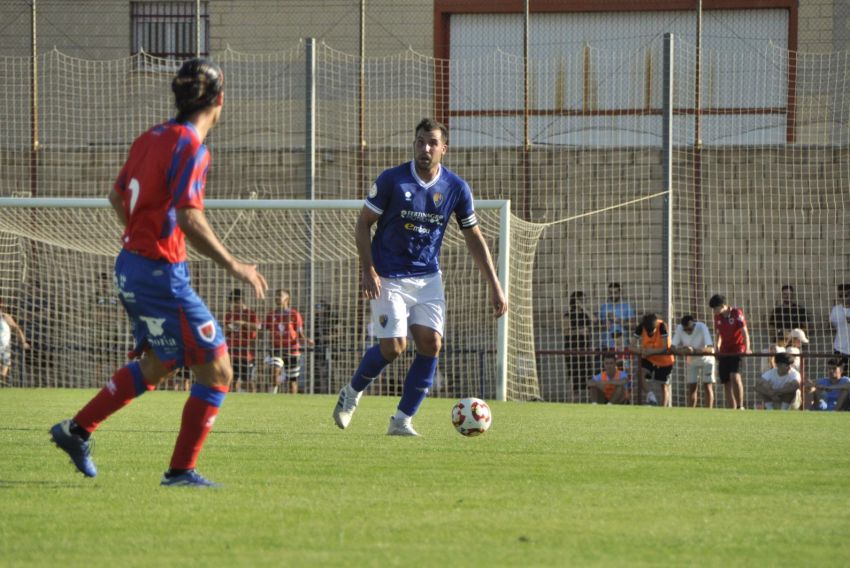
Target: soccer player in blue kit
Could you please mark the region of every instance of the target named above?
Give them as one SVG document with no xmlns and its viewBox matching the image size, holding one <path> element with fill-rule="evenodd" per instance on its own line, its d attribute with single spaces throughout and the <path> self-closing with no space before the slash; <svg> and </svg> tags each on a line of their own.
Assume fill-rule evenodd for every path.
<svg viewBox="0 0 850 568">
<path fill-rule="evenodd" d="M 160 383 L 182 367 L 190 367 L 196 380 L 183 410 L 181 425 L 169 469 L 161 479 L 161 486 L 216 486 L 195 471 L 196 461 L 226 395 L 233 373 L 225 337 L 218 323 L 190 284 L 185 243 L 187 238 L 195 250 L 213 260 L 235 278 L 250 285 L 258 297 L 263 298 L 268 285 L 256 266 L 237 261 L 218 239 L 205 217 L 203 200 L 210 155 L 203 141 L 220 117 L 224 96 L 224 77 L 220 68 L 206 59 L 193 59 L 184 63 L 173 80 L 172 87 L 178 112 L 176 118 L 151 128 L 135 140 L 108 199 L 124 229 L 123 247 L 115 262 L 115 279 L 120 299 L 130 319 L 136 346 L 133 355 L 140 357 L 117 370 L 104 388 L 72 418 L 54 425 L 50 431 L 53 442 L 70 456 L 78 471 L 91 478 L 98 472 L 91 458 L 91 435 L 105 419 Z"/>
<path fill-rule="evenodd" d="M 508 305 L 475 214 L 471 191 L 466 181 L 440 164 L 447 151 L 448 135 L 445 126 L 426 117 L 416 127 L 413 145 L 414 159 L 380 174 L 370 190 L 355 227 L 355 238 L 362 271 L 362 293 L 370 300 L 372 324 L 380 343 L 368 349 L 350 382 L 342 388 L 332 416 L 340 429 L 347 429 L 363 392 L 382 371 L 406 349 L 408 333 L 412 338 L 417 352 L 405 379 L 401 398 L 395 415 L 390 418 L 387 435 L 418 436 L 410 423 L 432 385 L 442 344 L 446 305 L 438 258 L 445 230 L 452 212 L 456 218 L 470 254 L 489 285 L 495 318 L 507 313 Z M 371 227 L 377 222 L 376 234 L 371 239 Z"/>
</svg>

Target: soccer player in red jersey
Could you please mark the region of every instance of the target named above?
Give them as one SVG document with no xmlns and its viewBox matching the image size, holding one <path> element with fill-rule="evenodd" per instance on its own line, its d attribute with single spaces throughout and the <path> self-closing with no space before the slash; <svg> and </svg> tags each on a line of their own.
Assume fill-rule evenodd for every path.
<svg viewBox="0 0 850 568">
<path fill-rule="evenodd" d="M 743 382 L 740 370 L 742 358 L 740 354 L 750 353 L 750 338 L 746 321 L 742 308 L 729 306 L 725 297 L 717 293 L 709 299 L 709 306 L 714 312 L 716 351 L 719 355 L 718 370 L 719 381 L 724 385 L 727 407 L 735 409 L 744 409 L 744 393 Z"/>
<path fill-rule="evenodd" d="M 273 392 L 277 392 L 278 385 L 282 386 L 285 378 L 288 382 L 288 389 L 291 394 L 298 394 L 298 380 L 301 370 L 301 339 L 309 346 L 314 346 L 314 340 L 305 336 L 303 318 L 298 310 L 290 306 L 291 297 L 289 291 L 279 288 L 276 292 L 276 299 L 277 307 L 267 314 L 264 324 L 265 329 L 270 332 L 271 336 L 272 359 L 276 357 L 283 361 L 279 372 L 277 366 L 271 365 Z"/>
<path fill-rule="evenodd" d="M 228 346 L 230 350 L 234 373 L 234 388 L 238 392 L 246 383 L 250 392 L 256 392 L 256 381 L 254 377 L 255 353 L 255 348 L 260 327 L 258 316 L 243 301 L 242 289 L 237 288 L 231 291 L 229 298 L 231 308 L 224 316 L 224 327 Z"/>
<path fill-rule="evenodd" d="M 219 66 L 203 58 L 185 61 L 171 83 L 178 112 L 176 118 L 149 129 L 133 142 L 127 159 L 109 195 L 109 201 L 124 228 L 123 247 L 115 262 L 115 277 L 120 299 L 132 323 L 137 358 L 115 372 L 105 387 L 74 417 L 54 425 L 50 431 L 54 443 L 68 454 L 79 471 L 91 478 L 98 472 L 91 458 L 90 436 L 105 419 L 151 389 L 182 367 L 190 367 L 196 380 L 184 408 L 181 425 L 169 468 L 160 485 L 205 487 L 218 485 L 202 477 L 195 469 L 197 458 L 227 393 L 233 372 L 225 338 L 217 321 L 192 287 L 186 261 L 186 238 L 196 251 L 212 259 L 237 279 L 250 285 L 258 297 L 263 298 L 268 285 L 256 266 L 236 260 L 215 235 L 204 214 L 204 191 L 210 156 L 203 141 L 219 120 L 224 100 L 224 76 Z"/>
</svg>

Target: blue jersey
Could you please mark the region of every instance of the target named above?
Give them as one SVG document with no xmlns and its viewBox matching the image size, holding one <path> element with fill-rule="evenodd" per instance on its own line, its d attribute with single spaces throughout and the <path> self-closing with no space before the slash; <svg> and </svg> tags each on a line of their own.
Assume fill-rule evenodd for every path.
<svg viewBox="0 0 850 568">
<path fill-rule="evenodd" d="M 436 178 L 427 184 L 416 175 L 412 161 L 381 172 L 370 190 L 364 205 L 380 216 L 371 246 L 373 260 L 376 271 L 382 277 L 393 278 L 428 275 L 439 271 L 438 256 L 450 215 L 454 213 L 461 229 L 468 229 L 477 225 L 471 190 L 466 182 L 442 165 Z"/>
</svg>

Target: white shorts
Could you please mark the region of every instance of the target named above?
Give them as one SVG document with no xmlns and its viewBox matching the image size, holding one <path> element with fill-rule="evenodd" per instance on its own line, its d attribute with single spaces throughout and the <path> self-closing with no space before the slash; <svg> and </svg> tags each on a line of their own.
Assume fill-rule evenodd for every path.
<svg viewBox="0 0 850 568">
<path fill-rule="evenodd" d="M 714 362 L 713 358 L 709 360 L 705 359 L 695 359 L 691 362 L 686 364 L 687 373 L 686 382 L 688 384 L 708 383 L 708 384 L 716 382 L 714 375 Z"/>
<path fill-rule="evenodd" d="M 11 367 L 11 349 L 7 347 L 8 348 L 0 349 L 0 367 Z"/>
<path fill-rule="evenodd" d="M 378 339 L 407 337 L 409 327 L 414 324 L 424 326 L 434 330 L 443 336 L 445 317 L 445 298 L 441 272 L 419 277 L 391 278 L 381 278 L 381 292 L 378 298 L 370 301 L 372 326 L 375 335 Z"/>
</svg>

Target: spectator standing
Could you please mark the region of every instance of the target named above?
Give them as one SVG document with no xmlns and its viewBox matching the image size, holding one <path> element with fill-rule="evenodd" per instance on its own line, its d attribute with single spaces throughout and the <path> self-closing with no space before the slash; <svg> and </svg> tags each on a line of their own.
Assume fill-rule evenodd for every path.
<svg viewBox="0 0 850 568">
<path fill-rule="evenodd" d="M 315 380 L 316 392 L 325 393 L 330 393 L 330 382 L 333 370 L 333 347 L 338 335 L 340 321 L 338 313 L 334 306 L 325 299 L 316 303 L 314 307 L 315 325 L 314 323 L 315 335 L 314 350 L 315 354 L 315 369 L 316 375 Z"/>
<path fill-rule="evenodd" d="M 614 352 L 608 352 L 602 355 L 602 370 L 591 378 L 588 384 L 590 399 L 593 404 L 626 404 L 630 397 L 631 382 L 628 373 L 617 366 L 617 358 Z"/>
<path fill-rule="evenodd" d="M 830 313 L 830 323 L 835 331 L 833 347 L 835 354 L 841 356 L 842 368 L 847 369 L 850 362 L 850 283 L 844 283 L 838 285 L 837 289 L 838 293 L 838 298 Z"/>
<path fill-rule="evenodd" d="M 799 372 L 791 366 L 791 357 L 786 353 L 779 353 L 774 357 L 775 367 L 764 373 L 756 382 L 756 393 L 763 399 L 765 409 L 772 410 L 778 407 L 784 410 L 798 410 L 801 405 L 801 377 Z"/>
<path fill-rule="evenodd" d="M 730 307 L 724 295 L 716 294 L 709 299 L 709 307 L 714 311 L 714 317 L 716 352 L 720 355 L 718 363 L 718 379 L 724 386 L 726 403 L 727 407 L 734 409 L 744 409 L 744 390 L 741 372 L 742 355 L 751 352 L 750 337 L 746 320 L 743 310 L 738 307 Z"/>
<path fill-rule="evenodd" d="M 641 356 L 639 374 L 639 380 L 643 391 L 648 384 L 647 403 L 651 405 L 671 406 L 670 380 L 675 358 L 670 349 L 671 343 L 666 324 L 654 313 L 646 313 L 634 332 L 632 351 Z"/>
<path fill-rule="evenodd" d="M 622 292 L 620 283 L 612 282 L 608 284 L 608 301 L 600 305 L 599 312 L 599 321 L 603 329 L 602 340 L 602 347 L 606 350 L 617 350 L 617 332 L 625 337 L 626 330 L 630 328 L 636 318 L 636 314 L 632 306 L 628 301 L 624 301 L 621 296 Z"/>
<path fill-rule="evenodd" d="M 809 322 L 808 316 L 806 308 L 797 303 L 794 287 L 789 284 L 784 284 L 781 289 L 781 303 L 774 308 L 769 319 L 769 326 L 772 333 L 783 330 L 789 332 L 793 329 L 797 328 L 807 331 Z"/>
<path fill-rule="evenodd" d="M 0 302 L 0 386 L 4 386 L 8 384 L 12 361 L 11 356 L 11 345 L 13 331 L 20 343 L 23 350 L 29 350 L 30 346 L 22 329 L 13 317 L 4 311 L 2 304 Z"/>
<path fill-rule="evenodd" d="M 575 291 L 570 294 L 569 301 L 569 309 L 564 315 L 566 322 L 566 331 L 564 337 L 565 350 L 574 352 L 567 355 L 568 380 L 572 385 L 573 394 L 580 391 L 586 379 L 591 373 L 593 368 L 592 357 L 589 352 L 592 348 L 592 334 L 594 318 L 591 312 L 585 305 L 584 291 Z"/>
<path fill-rule="evenodd" d="M 230 351 L 233 366 L 234 390 L 241 392 L 244 384 L 251 393 L 256 391 L 256 383 L 254 375 L 256 343 L 260 326 L 258 315 L 244 303 L 242 289 L 236 288 L 231 291 L 229 298 L 230 308 L 224 317 L 225 334 Z"/>
<path fill-rule="evenodd" d="M 841 410 L 848 410 L 847 405 L 848 391 L 850 391 L 850 378 L 844 375 L 841 360 L 831 360 L 829 363 L 829 376 L 817 379 L 812 408 L 814 410 L 828 411 Z"/>
<path fill-rule="evenodd" d="M 707 325 L 697 320 L 691 315 L 684 315 L 674 331 L 671 348 L 674 354 L 686 356 L 686 377 L 688 404 L 694 408 L 698 406 L 698 393 L 699 385 L 703 384 L 704 394 L 704 403 L 707 408 L 714 408 L 714 370 L 715 366 L 714 349 L 714 342 Z"/>
<path fill-rule="evenodd" d="M 277 306 L 266 315 L 264 327 L 271 335 L 271 341 L 272 361 L 276 357 L 282 361 L 283 367 L 278 371 L 278 365 L 268 365 L 273 375 L 273 392 L 277 392 L 278 385 L 282 386 L 285 379 L 288 383 L 288 389 L 291 394 L 298 394 L 298 382 L 301 372 L 302 339 L 309 347 L 314 345 L 313 339 L 307 337 L 304 333 L 304 324 L 302 316 L 298 310 L 290 306 L 291 296 L 288 290 L 278 289 L 275 297 Z"/>
</svg>

